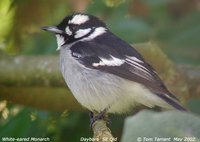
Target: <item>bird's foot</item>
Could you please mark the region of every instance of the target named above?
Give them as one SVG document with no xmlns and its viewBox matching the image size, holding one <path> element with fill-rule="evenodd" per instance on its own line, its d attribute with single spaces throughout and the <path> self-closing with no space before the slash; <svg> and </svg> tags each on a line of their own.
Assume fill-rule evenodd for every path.
<svg viewBox="0 0 200 142">
<path fill-rule="evenodd" d="M 90 129 L 91 129 L 94 123 L 98 120 L 105 120 L 109 125 L 111 122 L 111 121 L 107 116 L 106 114 L 107 110 L 108 109 L 105 109 L 99 113 L 95 113 L 95 116 L 93 112 L 91 112 L 89 113 L 90 119 Z"/>
</svg>

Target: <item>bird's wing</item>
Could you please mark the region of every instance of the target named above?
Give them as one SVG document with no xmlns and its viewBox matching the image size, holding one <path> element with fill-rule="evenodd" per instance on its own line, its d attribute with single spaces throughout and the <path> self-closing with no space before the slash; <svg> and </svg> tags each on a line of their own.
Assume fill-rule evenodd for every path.
<svg viewBox="0 0 200 142">
<path fill-rule="evenodd" d="M 81 42 L 76 43 L 76 44 L 71 47 L 72 55 L 78 62 L 88 68 L 93 69 L 101 70 L 102 71 L 113 74 L 122 78 L 142 84 L 156 94 L 162 98 L 170 98 L 173 100 L 177 100 L 177 98 L 169 92 L 159 77 L 151 66 L 147 63 L 145 61 L 139 53 L 133 48 L 128 44 L 115 36 L 110 36 L 110 34 L 107 38 L 106 35 L 102 38 L 100 37 L 95 39 L 95 41 Z"/>
</svg>

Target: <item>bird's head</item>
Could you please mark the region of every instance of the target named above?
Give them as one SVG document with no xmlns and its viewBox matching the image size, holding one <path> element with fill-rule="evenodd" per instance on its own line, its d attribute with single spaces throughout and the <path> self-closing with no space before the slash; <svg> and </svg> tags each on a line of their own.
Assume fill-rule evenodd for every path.
<svg viewBox="0 0 200 142">
<path fill-rule="evenodd" d="M 48 26 L 42 27 L 42 29 L 53 33 L 56 35 L 58 47 L 57 50 L 58 50 L 64 45 L 70 44 L 77 41 L 82 40 L 82 41 L 86 40 L 90 40 L 106 32 L 107 29 L 106 26 L 101 20 L 94 16 L 87 14 L 76 13 L 66 17 L 56 26 Z"/>
</svg>

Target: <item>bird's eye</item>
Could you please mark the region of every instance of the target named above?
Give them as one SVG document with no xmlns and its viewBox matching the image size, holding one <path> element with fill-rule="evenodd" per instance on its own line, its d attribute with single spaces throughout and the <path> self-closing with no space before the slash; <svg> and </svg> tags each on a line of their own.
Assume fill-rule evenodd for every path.
<svg viewBox="0 0 200 142">
<path fill-rule="evenodd" d="M 69 25 L 69 29 L 72 31 L 76 31 L 77 30 L 77 26 L 75 25 Z"/>
</svg>

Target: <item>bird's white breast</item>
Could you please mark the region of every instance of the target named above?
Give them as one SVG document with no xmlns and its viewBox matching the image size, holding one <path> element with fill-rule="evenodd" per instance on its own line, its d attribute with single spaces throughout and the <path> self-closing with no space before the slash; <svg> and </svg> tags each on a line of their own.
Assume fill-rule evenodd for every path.
<svg viewBox="0 0 200 142">
<path fill-rule="evenodd" d="M 123 89 L 121 85 L 123 84 L 123 80 L 111 74 L 106 73 L 91 69 L 86 68 L 82 65 L 81 65 L 75 60 L 70 55 L 70 51 L 67 47 L 65 48 L 61 48 L 60 53 L 61 71 L 64 78 L 68 86 L 75 97 L 78 101 L 82 105 L 90 110 L 101 111 L 105 109 L 106 108 L 110 107 L 111 108 L 107 111 L 110 112 L 122 112 L 127 111 L 128 107 L 130 107 L 130 103 L 127 102 L 131 101 L 127 98 L 123 97 Z"/>
</svg>

